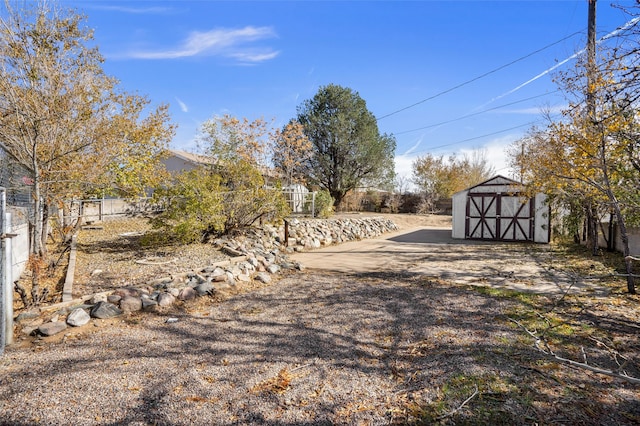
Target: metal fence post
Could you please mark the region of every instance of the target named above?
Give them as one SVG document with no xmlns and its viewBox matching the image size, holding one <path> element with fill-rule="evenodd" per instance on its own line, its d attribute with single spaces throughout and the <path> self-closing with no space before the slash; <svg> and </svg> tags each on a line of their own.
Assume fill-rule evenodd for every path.
<svg viewBox="0 0 640 426">
<path fill-rule="evenodd" d="M 6 189 L 0 186 L 0 356 L 4 353 L 5 345 L 13 343 L 13 292 L 11 239 L 12 235 L 9 234 L 11 221 L 11 217 L 6 210 Z"/>
<path fill-rule="evenodd" d="M 5 245 L 5 223 L 6 219 L 5 215 L 6 205 L 6 189 L 0 186 L 0 356 L 3 355 L 6 341 L 5 334 L 5 312 L 6 308 L 5 303 L 5 297 L 4 297 L 7 278 L 5 268 L 6 270 L 5 254 L 6 250 Z"/>
</svg>

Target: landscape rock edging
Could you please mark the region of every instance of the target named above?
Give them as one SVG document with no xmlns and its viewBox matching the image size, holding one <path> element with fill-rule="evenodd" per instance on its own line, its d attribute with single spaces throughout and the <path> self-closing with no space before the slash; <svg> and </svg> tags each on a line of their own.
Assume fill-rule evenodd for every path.
<svg viewBox="0 0 640 426">
<path fill-rule="evenodd" d="M 185 301 L 222 292 L 238 290 L 242 284 L 253 280 L 265 283 L 272 282 L 271 276 L 286 270 L 303 270 L 303 265 L 289 261 L 287 254 L 315 249 L 325 246 L 374 237 L 400 229 L 392 220 L 379 217 L 364 218 L 289 219 L 285 236 L 285 226 L 266 225 L 259 228 L 248 228 L 217 239 L 212 242 L 221 252 L 235 255 L 227 260 L 188 273 L 156 278 L 143 287 L 123 287 L 112 291 L 98 293 L 40 308 L 40 313 L 56 312 L 47 323 L 42 318 L 26 321 L 15 318 L 19 322 L 28 322 L 22 329 L 23 334 L 36 334 L 50 336 L 66 330 L 66 325 L 74 327 L 87 324 L 92 318 L 104 319 L 139 311 L 154 311 L 171 307 L 178 300 Z M 60 316 L 66 316 L 66 320 L 61 321 Z M 67 273 L 74 274 L 73 269 Z"/>
</svg>

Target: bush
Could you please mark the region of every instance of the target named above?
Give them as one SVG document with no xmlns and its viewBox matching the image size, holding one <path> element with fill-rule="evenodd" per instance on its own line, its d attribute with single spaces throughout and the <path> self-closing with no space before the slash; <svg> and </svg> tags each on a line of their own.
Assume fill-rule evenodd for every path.
<svg viewBox="0 0 640 426">
<path fill-rule="evenodd" d="M 328 218 L 333 214 L 334 210 L 333 211 L 334 200 L 331 196 L 328 190 L 322 190 L 317 192 L 315 198 L 314 212 L 314 217 L 324 218 Z"/>
<path fill-rule="evenodd" d="M 265 188 L 264 179 L 256 167 L 245 161 L 240 160 L 215 169 L 203 167 L 177 175 L 174 182 L 171 186 L 156 191 L 153 197 L 163 201 L 166 207 L 158 216 L 152 219 L 152 225 L 159 233 L 148 238 L 148 242 L 174 241 L 181 243 L 203 242 L 213 237 L 228 233 L 232 230 L 253 225 L 257 221 L 277 222 L 289 214 L 289 208 L 280 188 Z"/>
<path fill-rule="evenodd" d="M 175 241 L 181 243 L 190 243 L 204 241 L 210 236 L 224 232 L 226 219 L 224 209 L 223 187 L 221 185 L 221 177 L 201 169 L 196 169 L 177 175 L 172 185 L 155 191 L 154 198 L 163 200 L 165 207 L 161 213 L 151 220 L 153 227 L 161 232 L 149 237 L 147 243 L 167 241 Z"/>
</svg>

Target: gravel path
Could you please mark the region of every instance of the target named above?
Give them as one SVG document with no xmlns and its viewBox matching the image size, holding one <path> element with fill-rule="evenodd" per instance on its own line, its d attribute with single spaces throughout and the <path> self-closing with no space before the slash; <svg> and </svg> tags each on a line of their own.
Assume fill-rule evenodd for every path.
<svg viewBox="0 0 640 426">
<path fill-rule="evenodd" d="M 367 274 L 357 275 L 300 273 L 287 277 L 272 285 L 234 296 L 223 302 L 187 306 L 181 312 L 137 315 L 84 328 L 58 342 L 43 340 L 35 345 L 8 348 L 0 363 L 0 425 L 200 425 L 407 424 L 419 417 L 427 420 L 432 413 L 453 412 L 450 421 L 489 424 L 530 424 L 533 419 L 547 424 L 560 411 L 567 424 L 626 424 L 618 418 L 610 423 L 611 410 L 580 411 L 594 402 L 580 375 L 561 370 L 544 372 L 537 353 L 528 345 L 514 345 L 523 335 L 502 315 L 517 303 L 514 299 L 497 299 L 461 288 L 430 282 L 420 275 Z M 612 407 L 636 397 L 630 408 L 638 410 L 638 392 L 615 383 L 604 383 L 595 392 L 606 394 Z M 484 396 L 456 411 L 476 386 Z M 566 390 L 573 388 L 585 393 L 572 395 L 572 404 L 566 412 Z M 554 376 L 539 389 L 540 374 Z M 500 417 L 475 417 L 487 412 L 498 413 Z M 177 322 L 165 322 L 170 317 L 178 318 Z M 455 387 L 461 395 L 449 393 Z"/>
<path fill-rule="evenodd" d="M 0 359 L 0 423 L 21 425 L 42 424 L 69 425 L 126 424 L 206 425 L 247 424 L 379 424 L 406 420 L 408 392 L 426 402 L 437 399 L 439 386 L 446 376 L 487 368 L 487 357 L 479 357 L 495 339 L 514 339 L 514 329 L 498 319 L 505 303 L 446 287 L 432 288 L 417 277 L 346 277 L 338 275 L 323 276 L 299 274 L 282 280 L 278 283 L 195 312 L 178 314 L 176 323 L 166 323 L 166 314 L 133 317 L 102 327 L 91 326 L 81 334 L 56 343 L 43 342 L 35 346 L 8 349 L 5 357 Z M 517 365 L 505 369 L 505 375 L 517 375 Z"/>
</svg>

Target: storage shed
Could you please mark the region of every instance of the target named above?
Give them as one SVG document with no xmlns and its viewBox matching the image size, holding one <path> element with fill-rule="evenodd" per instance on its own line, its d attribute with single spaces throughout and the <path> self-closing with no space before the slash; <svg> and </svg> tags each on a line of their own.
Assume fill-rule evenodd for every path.
<svg viewBox="0 0 640 426">
<path fill-rule="evenodd" d="M 548 243 L 550 239 L 550 219 L 549 208 L 544 194 L 537 194 L 531 198 L 524 196 L 522 184 L 511 179 L 498 175 L 489 180 L 454 194 L 452 198 L 452 237 L 458 239 L 468 239 L 502 241 L 530 241 L 538 243 Z"/>
</svg>

